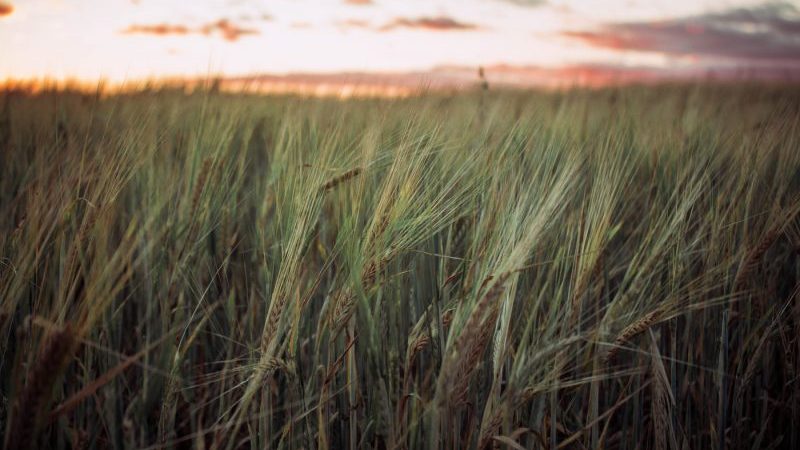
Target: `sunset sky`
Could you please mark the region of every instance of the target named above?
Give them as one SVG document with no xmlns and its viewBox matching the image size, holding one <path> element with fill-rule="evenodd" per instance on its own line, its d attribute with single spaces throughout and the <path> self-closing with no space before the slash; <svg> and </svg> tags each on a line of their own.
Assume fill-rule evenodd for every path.
<svg viewBox="0 0 800 450">
<path fill-rule="evenodd" d="M 737 68 L 800 71 L 800 1 L 776 2 L 737 0 L 267 0 L 0 0 L 0 78 L 63 78 L 129 80 L 153 77 L 193 76 L 214 73 L 234 76 L 247 74 L 305 72 L 390 72 L 424 70 L 439 66 L 463 66 L 492 65 L 555 67 L 593 65 L 627 68 L 646 67 L 655 70 Z"/>
</svg>

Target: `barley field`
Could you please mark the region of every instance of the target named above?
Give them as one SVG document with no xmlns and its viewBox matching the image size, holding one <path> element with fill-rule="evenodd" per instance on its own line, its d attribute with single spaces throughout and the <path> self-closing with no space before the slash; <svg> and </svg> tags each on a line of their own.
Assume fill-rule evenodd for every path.
<svg viewBox="0 0 800 450">
<path fill-rule="evenodd" d="M 419 448 L 666 449 L 800 448 L 800 90 L 796 86 L 696 83 L 545 92 L 504 90 L 433 93 L 402 99 L 328 99 L 155 89 L 109 95 L 60 90 L 31 93 L 10 90 L 0 94 L 0 439 L 6 449 L 247 449 L 415 449 Z"/>
</svg>

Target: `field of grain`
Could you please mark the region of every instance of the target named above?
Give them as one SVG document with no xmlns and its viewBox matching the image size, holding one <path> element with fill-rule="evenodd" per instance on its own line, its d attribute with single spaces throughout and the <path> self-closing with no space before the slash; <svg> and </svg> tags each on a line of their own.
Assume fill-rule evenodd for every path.
<svg viewBox="0 0 800 450">
<path fill-rule="evenodd" d="M 398 99 L 328 99 L 153 90 L 117 95 L 60 92 L 0 93 L 0 439 L 7 449 L 278 448 L 287 449 L 554 448 L 658 449 L 799 448 L 800 437 L 800 89 L 788 86 L 693 84 L 551 92 L 479 91 Z"/>
</svg>

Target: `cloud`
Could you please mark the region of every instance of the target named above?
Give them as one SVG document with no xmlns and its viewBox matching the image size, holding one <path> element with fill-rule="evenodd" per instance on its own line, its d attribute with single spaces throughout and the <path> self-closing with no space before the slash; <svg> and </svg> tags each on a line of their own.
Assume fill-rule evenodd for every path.
<svg viewBox="0 0 800 450">
<path fill-rule="evenodd" d="M 544 4 L 547 3 L 547 0 L 500 0 L 504 2 L 511 3 L 522 6 L 539 6 Z"/>
<path fill-rule="evenodd" d="M 14 7 L 10 4 L 5 2 L 0 1 L 0 17 L 3 17 L 11 15 L 14 11 Z"/>
<path fill-rule="evenodd" d="M 256 35 L 260 33 L 257 29 L 245 28 L 234 24 L 227 19 L 221 19 L 213 23 L 207 24 L 200 28 L 200 32 L 206 35 L 218 33 L 226 40 L 232 42 L 238 40 L 241 36 Z"/>
<path fill-rule="evenodd" d="M 187 27 L 183 25 L 176 25 L 163 23 L 161 24 L 142 25 L 136 24 L 131 25 L 122 32 L 125 34 L 148 34 L 160 36 L 175 35 L 183 35 L 188 34 L 192 31 Z"/>
<path fill-rule="evenodd" d="M 718 13 L 711 13 L 671 20 L 609 24 L 596 30 L 563 32 L 564 36 L 582 41 L 593 46 L 621 50 L 656 52 L 677 56 L 691 56 L 703 58 L 719 58 L 736 60 L 783 63 L 800 61 L 800 14 L 793 6 L 786 4 L 770 4 L 748 9 L 740 8 Z"/>
<path fill-rule="evenodd" d="M 271 22 L 275 20 L 274 16 L 270 14 L 265 12 L 260 14 L 254 15 L 246 13 L 241 14 L 237 17 L 239 21 L 248 22 L 256 21 Z"/>
<path fill-rule="evenodd" d="M 236 25 L 229 20 L 224 18 L 217 21 L 200 26 L 196 28 L 191 28 L 185 25 L 164 23 L 158 24 L 134 24 L 123 30 L 122 34 L 145 34 L 157 36 L 200 34 L 208 36 L 213 35 L 217 35 L 230 42 L 238 41 L 239 37 L 259 34 L 258 30 L 254 29 L 246 28 Z"/>
<path fill-rule="evenodd" d="M 374 4 L 373 0 L 344 0 L 345 4 L 361 6 L 365 6 Z"/>
<path fill-rule="evenodd" d="M 354 29 L 370 29 L 371 27 L 370 23 L 364 20 L 356 19 L 348 19 L 344 20 L 338 21 L 334 24 L 339 27 L 345 29 L 349 28 Z"/>
<path fill-rule="evenodd" d="M 403 18 L 397 18 L 379 28 L 380 31 L 388 31 L 400 28 L 418 29 L 432 31 L 468 31 L 481 29 L 475 24 L 466 23 L 457 21 L 449 17 L 443 16 L 437 17 Z"/>
<path fill-rule="evenodd" d="M 359 19 L 348 19 L 335 22 L 336 26 L 342 29 L 358 29 L 379 31 L 384 32 L 402 28 L 432 31 L 464 31 L 479 30 L 483 28 L 475 24 L 460 22 L 449 17 L 440 16 L 438 17 L 431 17 L 407 18 L 399 17 L 381 26 L 374 26 L 370 22 Z"/>
</svg>

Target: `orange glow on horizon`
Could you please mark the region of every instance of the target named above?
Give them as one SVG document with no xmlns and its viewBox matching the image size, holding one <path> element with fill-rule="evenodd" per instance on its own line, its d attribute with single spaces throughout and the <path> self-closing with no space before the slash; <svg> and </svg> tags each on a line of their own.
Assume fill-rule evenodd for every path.
<svg viewBox="0 0 800 450">
<path fill-rule="evenodd" d="M 303 97 L 346 98 L 406 98 L 432 93 L 452 94 L 481 89 L 482 83 L 476 72 L 459 68 L 445 68 L 435 71 L 409 73 L 357 74 L 321 74 L 263 75 L 251 77 L 225 78 L 221 76 L 205 78 L 164 78 L 122 82 L 73 79 L 8 79 L 0 82 L 0 92 L 18 92 L 31 95 L 48 92 L 69 91 L 101 97 L 123 94 L 169 91 L 187 94 L 217 90 L 224 93 L 254 95 L 294 95 Z M 728 82 L 760 80 L 781 83 L 799 83 L 800 77 L 763 74 L 756 78 L 745 72 L 725 74 L 684 72 L 674 72 L 667 75 L 644 68 L 620 70 L 612 67 L 594 66 L 574 66 L 550 69 L 495 66 L 485 69 L 489 90 L 532 89 L 551 91 L 578 88 L 594 89 L 635 84 L 656 84 L 676 82 Z"/>
</svg>

